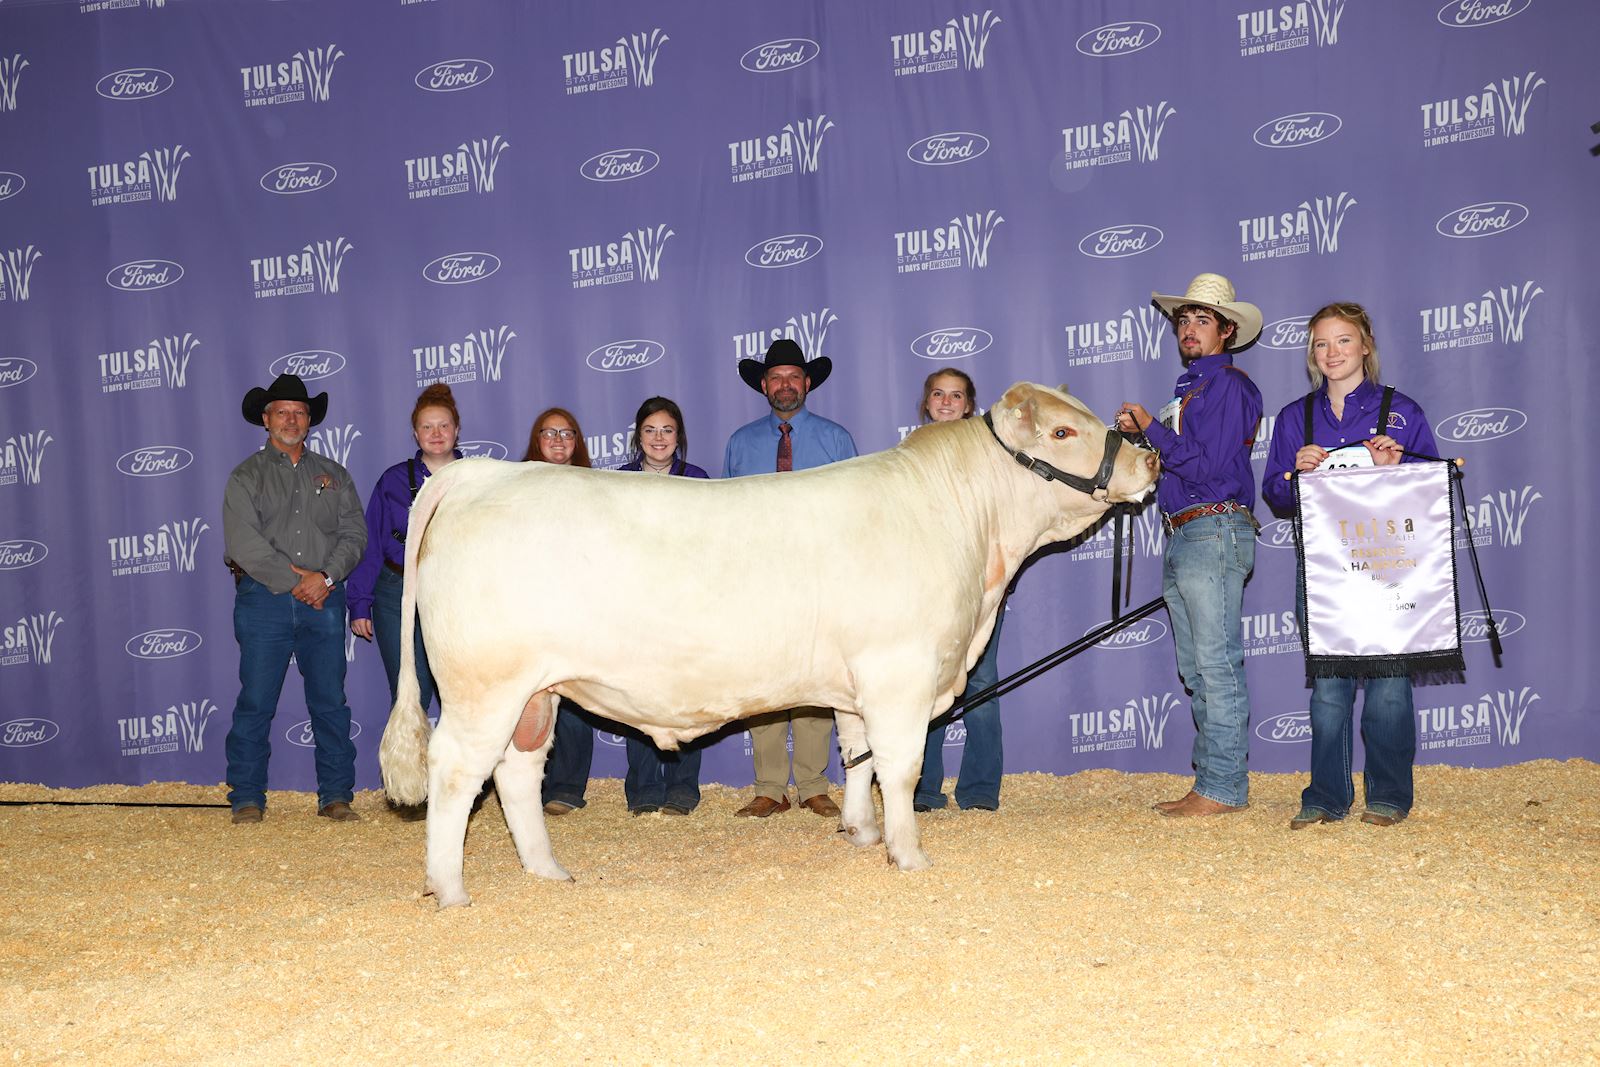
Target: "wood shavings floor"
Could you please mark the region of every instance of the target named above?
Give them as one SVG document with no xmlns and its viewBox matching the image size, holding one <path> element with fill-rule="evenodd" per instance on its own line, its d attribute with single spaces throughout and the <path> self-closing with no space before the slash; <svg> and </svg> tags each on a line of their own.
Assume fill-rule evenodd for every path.
<svg viewBox="0 0 1600 1067">
<path fill-rule="evenodd" d="M 1252 808 L 1239 816 L 1169 822 L 1148 805 L 1183 793 L 1187 780 L 1107 771 L 1006 777 L 999 813 L 943 811 L 918 816 L 933 870 L 906 875 L 886 866 L 882 847 L 852 849 L 827 821 L 800 810 L 762 821 L 731 818 L 746 794 L 714 786 L 691 817 L 628 816 L 617 780 L 592 782 L 589 808 L 551 821 L 557 856 L 578 879 L 559 885 L 522 874 L 493 797 L 472 819 L 465 872 L 474 907 L 440 912 L 420 895 L 424 826 L 391 815 L 378 792 L 357 795 L 358 825 L 316 819 L 311 795 L 274 792 L 266 823 L 234 828 L 225 810 L 0 806 L 0 1063 L 861 1063 L 1600 1063 L 1600 765 L 1575 759 L 1497 769 L 1419 768 L 1414 816 L 1390 830 L 1347 822 L 1289 832 L 1304 775 L 1252 775 Z M 222 788 L 167 784 L 65 791 L 0 784 L 0 799 L 222 801 Z"/>
</svg>

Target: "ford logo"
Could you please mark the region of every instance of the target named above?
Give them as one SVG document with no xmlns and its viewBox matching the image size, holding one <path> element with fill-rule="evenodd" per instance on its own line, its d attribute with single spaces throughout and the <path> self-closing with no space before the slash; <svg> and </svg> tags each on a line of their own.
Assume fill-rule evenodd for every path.
<svg viewBox="0 0 1600 1067">
<path fill-rule="evenodd" d="M 580 172 L 586 179 L 599 182 L 612 182 L 629 180 L 649 173 L 659 165 L 660 157 L 654 150 L 636 148 L 611 150 L 591 157 L 581 165 Z"/>
<path fill-rule="evenodd" d="M 500 269 L 501 261 L 496 255 L 486 252 L 461 252 L 440 257 L 430 262 L 422 271 L 423 277 L 432 283 L 446 285 L 465 284 L 482 280 L 494 274 Z"/>
<path fill-rule="evenodd" d="M 26 185 L 26 179 L 19 173 L 7 171 L 0 171 L 0 200 L 5 200 L 19 193 Z"/>
<path fill-rule="evenodd" d="M 947 725 L 943 744 L 944 748 L 962 747 L 967 737 L 967 728 L 964 719 L 959 719 Z"/>
<path fill-rule="evenodd" d="M 1281 744 L 1308 743 L 1311 739 L 1311 726 L 1308 711 L 1279 714 L 1258 724 L 1254 731 L 1257 737 L 1264 741 Z"/>
<path fill-rule="evenodd" d="M 824 245 L 822 238 L 808 234 L 786 234 L 759 242 L 748 249 L 744 257 L 749 265 L 764 269 L 777 269 L 801 264 L 819 255 Z"/>
<path fill-rule="evenodd" d="M 0 540 L 0 570 L 20 570 L 42 561 L 48 554 L 48 548 L 44 543 L 28 539 Z"/>
<path fill-rule="evenodd" d="M 1490 25 L 1507 20 L 1521 13 L 1531 6 L 1532 0 L 1456 0 L 1451 0 L 1438 11 L 1437 18 L 1441 24 L 1454 28 L 1473 28 Z"/>
<path fill-rule="evenodd" d="M 1263 327 L 1257 342 L 1259 346 L 1269 349 L 1281 351 L 1305 351 L 1309 342 L 1309 331 L 1308 318 L 1291 317 L 1277 320 Z"/>
<path fill-rule="evenodd" d="M 1277 519 L 1262 525 L 1257 535 L 1258 543 L 1269 548 L 1292 549 L 1294 545 L 1294 533 L 1292 521 L 1287 519 Z"/>
<path fill-rule="evenodd" d="M 1529 217 L 1529 209 L 1523 205 L 1515 202 L 1487 202 L 1471 205 L 1449 212 L 1436 222 L 1436 231 L 1445 237 L 1467 239 L 1490 236 L 1506 232 L 1518 226 Z"/>
<path fill-rule="evenodd" d="M 122 474 L 138 477 L 156 477 L 178 472 L 190 465 L 194 458 L 190 451 L 180 446 L 147 446 L 124 453 L 116 462 L 116 467 Z"/>
<path fill-rule="evenodd" d="M 625 747 L 626 742 L 624 736 L 619 734 L 596 730 L 596 736 L 601 742 L 606 745 L 620 748 Z"/>
<path fill-rule="evenodd" d="M 59 735 L 60 729 L 56 723 L 48 719 L 28 717 L 11 720 L 0 724 L 0 745 L 12 748 L 31 747 L 49 742 Z"/>
<path fill-rule="evenodd" d="M 307 382 L 330 377 L 340 372 L 346 365 L 346 359 L 339 353 L 327 350 L 304 350 L 279 357 L 269 365 L 268 375 L 274 378 L 285 373 L 293 374 Z"/>
<path fill-rule="evenodd" d="M 1127 21 L 1100 26 L 1081 35 L 1076 42 L 1076 49 L 1082 54 L 1093 57 L 1112 57 L 1131 54 L 1154 44 L 1161 36 L 1161 28 L 1153 23 L 1142 21 Z"/>
<path fill-rule="evenodd" d="M 1488 641 L 1487 615 L 1482 609 L 1462 613 L 1460 621 L 1460 632 L 1462 640 L 1466 642 L 1481 643 Z M 1499 636 L 1503 638 L 1515 634 L 1524 628 L 1527 620 L 1522 614 L 1513 610 L 1503 608 L 1494 610 L 1493 614 Z"/>
<path fill-rule="evenodd" d="M 910 343 L 910 350 L 918 357 L 931 360 L 959 359 L 979 354 L 992 345 L 993 337 L 988 331 L 974 327 L 953 327 L 926 332 Z"/>
<path fill-rule="evenodd" d="M 748 50 L 740 59 L 742 69 L 755 73 L 775 73 L 794 69 L 815 59 L 820 52 L 820 46 L 813 40 L 805 38 L 787 38 L 764 43 Z"/>
<path fill-rule="evenodd" d="M 174 284 L 184 276 L 184 268 L 176 262 L 157 259 L 150 259 L 125 263 L 111 269 L 106 276 L 106 283 L 113 288 L 125 291 L 150 291 Z"/>
<path fill-rule="evenodd" d="M 986 153 L 990 146 L 989 138 L 975 132 L 957 131 L 932 135 L 913 143 L 907 150 L 907 155 L 913 162 L 928 166 L 946 166 L 972 161 Z"/>
<path fill-rule="evenodd" d="M 307 161 L 280 165 L 266 172 L 260 179 L 260 186 L 266 191 L 281 195 L 295 195 L 319 190 L 331 185 L 337 176 L 337 170 L 332 165 L 319 162 Z"/>
<path fill-rule="evenodd" d="M 1528 418 L 1522 411 L 1512 408 L 1488 407 L 1468 410 L 1443 420 L 1438 426 L 1438 436 L 1445 440 L 1458 443 L 1481 442 L 1505 437 L 1518 431 L 1527 424 Z"/>
<path fill-rule="evenodd" d="M 465 458 L 485 458 L 502 460 L 507 458 L 508 452 L 507 447 L 499 442 L 488 440 L 475 440 L 473 441 L 458 441 L 457 446 Z"/>
<path fill-rule="evenodd" d="M 1156 643 L 1164 639 L 1168 633 L 1167 624 L 1152 616 L 1108 636 L 1096 643 L 1095 647 L 1118 650 L 1145 647 Z M 1099 627 L 1092 627 L 1086 634 Z"/>
<path fill-rule="evenodd" d="M 309 719 L 291 725 L 285 730 L 284 737 L 289 743 L 306 748 L 314 748 L 315 744 L 312 725 Z M 362 731 L 359 721 L 351 720 L 350 737 L 352 741 L 359 737 Z"/>
<path fill-rule="evenodd" d="M 1262 124 L 1254 131 L 1253 140 L 1259 145 L 1269 148 L 1291 148 L 1307 146 L 1329 139 L 1342 128 L 1342 120 L 1336 114 L 1320 112 L 1300 112 L 1279 117 Z"/>
<path fill-rule="evenodd" d="M 1125 258 L 1148 251 L 1158 246 L 1164 238 L 1163 232 L 1157 227 L 1140 224 L 1126 224 L 1104 228 L 1087 235 L 1078 242 L 1078 251 L 1087 256 L 1103 259 Z"/>
<path fill-rule="evenodd" d="M 597 348 L 587 355 L 586 364 L 593 369 L 605 372 L 622 372 L 640 369 L 651 365 L 663 359 L 666 353 L 665 347 L 656 341 L 644 339 L 632 339 L 612 342 Z"/>
<path fill-rule="evenodd" d="M 38 367 L 36 363 L 24 357 L 8 357 L 0 359 L 0 388 L 22 384 L 30 379 L 37 373 Z"/>
<path fill-rule="evenodd" d="M 415 75 L 414 82 L 419 88 L 432 92 L 452 92 L 474 88 L 486 82 L 493 76 L 494 68 L 487 60 L 464 58 L 438 62 L 424 67 Z"/>
<path fill-rule="evenodd" d="M 174 79 L 171 74 L 161 69 L 140 67 L 116 71 L 101 78 L 96 84 L 96 93 L 105 98 L 115 100 L 141 100 L 158 96 L 172 87 Z"/>
<path fill-rule="evenodd" d="M 202 636 L 195 631 L 179 628 L 146 631 L 131 638 L 125 643 L 125 650 L 131 657 L 148 660 L 169 659 L 187 654 L 198 649 L 203 642 Z"/>
</svg>

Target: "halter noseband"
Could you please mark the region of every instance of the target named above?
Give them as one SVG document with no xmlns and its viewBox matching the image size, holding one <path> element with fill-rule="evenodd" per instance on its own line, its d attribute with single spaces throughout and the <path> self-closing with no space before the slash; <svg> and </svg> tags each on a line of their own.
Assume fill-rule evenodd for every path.
<svg viewBox="0 0 1600 1067">
<path fill-rule="evenodd" d="M 1098 470 L 1092 480 L 1060 470 L 1046 461 L 1033 457 L 1022 451 L 1013 449 L 1000 438 L 995 428 L 991 409 L 983 417 L 984 422 L 1003 449 L 1016 460 L 1018 464 L 1047 481 L 1058 481 L 1069 487 L 1103 501 L 1109 501 L 1108 486 L 1113 474 L 1117 449 L 1122 443 L 1121 435 L 1113 429 L 1107 428 L 1104 453 Z"/>
</svg>

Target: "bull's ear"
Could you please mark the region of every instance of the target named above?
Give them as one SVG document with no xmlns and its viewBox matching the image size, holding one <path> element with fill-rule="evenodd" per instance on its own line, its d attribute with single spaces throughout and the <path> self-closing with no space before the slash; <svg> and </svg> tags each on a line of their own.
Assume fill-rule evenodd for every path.
<svg viewBox="0 0 1600 1067">
<path fill-rule="evenodd" d="M 1022 442 L 1036 435 L 1038 412 L 1038 391 L 1032 383 L 1019 382 L 1007 390 L 991 410 L 996 430 L 1004 440 L 1016 447 Z"/>
<path fill-rule="evenodd" d="M 1066 383 L 1062 383 L 1057 386 L 1058 391 L 1064 394 L 1071 395 L 1070 389 Z"/>
</svg>

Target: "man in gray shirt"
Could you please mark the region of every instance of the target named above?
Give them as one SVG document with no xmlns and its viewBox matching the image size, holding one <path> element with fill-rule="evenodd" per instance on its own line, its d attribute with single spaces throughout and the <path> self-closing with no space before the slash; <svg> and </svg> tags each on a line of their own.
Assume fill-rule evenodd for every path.
<svg viewBox="0 0 1600 1067">
<path fill-rule="evenodd" d="M 362 557 L 367 537 L 362 509 L 349 474 L 343 466 L 304 447 L 308 431 L 326 417 L 328 393 L 310 397 L 300 377 L 283 373 L 267 389 L 251 388 L 241 404 L 245 421 L 266 427 L 267 444 L 236 467 L 228 479 L 224 499 L 224 546 L 237 583 L 233 625 L 240 648 L 240 690 L 226 742 L 227 774 L 234 823 L 260 823 L 265 807 L 271 724 L 292 653 L 302 676 L 315 747 L 319 815 L 338 821 L 360 820 L 352 809 L 355 749 L 350 739 L 351 714 L 344 693 L 345 579 Z"/>
</svg>

